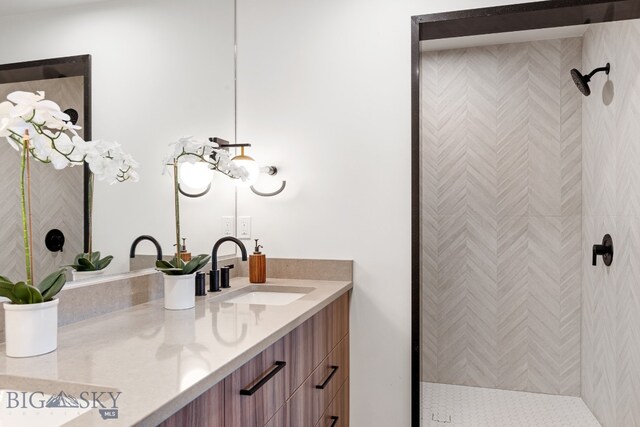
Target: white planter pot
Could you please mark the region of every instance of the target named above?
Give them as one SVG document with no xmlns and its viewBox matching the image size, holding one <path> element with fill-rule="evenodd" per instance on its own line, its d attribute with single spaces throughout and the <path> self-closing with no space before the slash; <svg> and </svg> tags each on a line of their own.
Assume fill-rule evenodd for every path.
<svg viewBox="0 0 640 427">
<path fill-rule="evenodd" d="M 168 275 L 164 274 L 164 308 L 171 310 L 178 310 L 189 309 L 195 307 L 195 274 L 185 275 Z"/>
<path fill-rule="evenodd" d="M 50 301 L 38 304 L 16 304 L 4 303 L 5 317 L 6 355 L 10 357 L 33 357 L 54 351 L 57 347 L 58 315 L 58 306 L 59 300 L 54 298 Z"/>
<path fill-rule="evenodd" d="M 91 271 L 77 271 L 73 270 L 72 273 L 73 282 L 74 281 L 82 280 L 94 277 L 101 276 L 105 273 L 105 270 Z"/>
</svg>

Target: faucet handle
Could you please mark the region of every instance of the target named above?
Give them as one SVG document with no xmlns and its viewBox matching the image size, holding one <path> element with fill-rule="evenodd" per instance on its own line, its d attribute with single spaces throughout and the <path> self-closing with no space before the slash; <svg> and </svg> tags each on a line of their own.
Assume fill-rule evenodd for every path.
<svg viewBox="0 0 640 427">
<path fill-rule="evenodd" d="M 220 280 L 219 271 L 217 270 L 210 270 L 209 275 L 209 279 L 210 283 L 209 292 L 220 292 L 220 283 L 219 278 Z"/>
<path fill-rule="evenodd" d="M 220 288 L 221 288 L 225 289 L 230 288 L 230 269 L 234 268 L 234 266 L 232 265 L 225 265 L 227 266 L 223 266 L 220 270 Z"/>
<path fill-rule="evenodd" d="M 235 268 L 234 264 L 228 264 L 230 265 L 226 265 L 221 268 L 233 269 Z"/>
</svg>

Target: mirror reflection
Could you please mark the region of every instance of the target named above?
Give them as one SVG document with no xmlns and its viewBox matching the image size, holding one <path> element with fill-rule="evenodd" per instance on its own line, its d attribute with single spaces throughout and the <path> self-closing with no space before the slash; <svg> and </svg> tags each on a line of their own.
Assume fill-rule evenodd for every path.
<svg viewBox="0 0 640 427">
<path fill-rule="evenodd" d="M 95 181 L 90 242 L 93 250 L 115 257 L 106 270 L 107 274 L 130 271 L 129 248 L 139 235 L 151 235 L 158 241 L 165 255 L 170 256 L 176 252 L 173 186 L 172 174 L 162 174 L 163 160 L 170 145 L 180 138 L 191 136 L 205 140 L 216 136 L 235 143 L 234 46 L 234 0 L 203 1 L 140 0 L 135 2 L 109 1 L 30 13 L 29 31 L 25 32 L 14 5 L 0 6 L 0 30 L 8 35 L 21 33 L 24 37 L 12 37 L 0 54 L 0 64 L 6 64 L 79 55 L 90 55 L 91 130 L 93 137 L 117 141 L 138 163 L 139 182 L 116 185 Z M 182 232 L 187 251 L 193 254 L 210 253 L 212 245 L 223 235 L 223 224 L 235 224 L 236 206 L 235 180 L 218 173 L 209 175 L 210 190 L 200 198 L 180 196 Z M 83 251 L 85 244 L 82 168 L 70 168 L 60 172 L 48 167 L 47 173 L 56 173 L 55 180 L 49 177 L 35 178 L 34 187 L 48 186 L 48 194 L 67 209 L 54 216 L 37 214 L 52 207 L 34 203 L 34 217 L 57 218 L 65 237 L 63 252 L 34 257 L 43 263 L 36 267 L 49 272 L 57 266 L 71 263 L 75 255 Z M 22 90 L 46 91 L 47 97 L 64 106 L 80 92 L 61 83 L 57 90 L 38 80 L 33 80 Z M 145 241 L 138 246 L 132 269 L 153 267 L 156 256 L 155 245 Z M 187 193 L 202 191 L 202 170 L 184 172 L 183 184 Z M 21 234 L 4 228 L 0 237 L 4 247 Z M 20 254 L 0 258 L 23 269 Z M 47 252 L 43 237 L 34 240 L 34 251 Z M 220 248 L 220 256 L 235 254 L 234 246 Z M 4 97 L 12 88 L 0 86 L 0 96 Z M 44 231 L 54 228 L 50 223 L 37 226 Z M 65 190 L 59 181 L 74 187 L 73 191 Z M 82 112 L 83 106 L 78 104 L 76 110 Z M 6 147 L 0 153 L 4 160 Z M 3 273 L 10 266 L 2 265 Z"/>
<path fill-rule="evenodd" d="M 85 240 L 84 225 L 84 167 L 65 168 L 60 170 L 42 162 L 35 161 L 30 164 L 32 226 L 32 244 L 33 276 L 41 278 L 58 269 L 60 265 L 71 264 L 76 254 L 84 251 Z M 77 130 L 79 136 L 84 138 L 85 118 L 85 86 L 87 66 L 83 58 L 75 58 L 72 62 L 56 61 L 43 61 L 36 63 L 8 64 L 0 67 L 0 102 L 6 101 L 9 95 L 22 91 L 32 93 L 42 91 L 51 99 L 55 99 L 61 110 L 73 116 L 73 122 L 82 128 Z M 23 225 L 20 213 L 21 199 L 20 181 L 21 173 L 21 154 L 16 143 L 11 144 L 3 139 L 0 149 L 0 157 L 3 161 L 3 168 L 6 174 L 0 185 L 4 200 L 0 207 L 0 214 L 3 224 L 0 234 L 0 271 L 9 278 L 25 280 L 25 251 L 23 243 Z M 15 103 L 3 103 L 8 108 Z"/>
</svg>

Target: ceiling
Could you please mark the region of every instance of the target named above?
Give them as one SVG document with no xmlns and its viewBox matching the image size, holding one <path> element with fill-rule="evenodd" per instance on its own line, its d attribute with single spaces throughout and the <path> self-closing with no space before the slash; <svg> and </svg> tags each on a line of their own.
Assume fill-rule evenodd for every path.
<svg viewBox="0 0 640 427">
<path fill-rule="evenodd" d="M 98 2 L 103 0 L 0 0 L 0 17 L 7 16 L 17 15 L 44 10 L 78 5 Z"/>
<path fill-rule="evenodd" d="M 560 27 L 512 32 L 450 38 L 420 41 L 420 45 L 421 51 L 433 51 L 453 49 L 513 43 L 528 42 L 538 40 L 547 40 L 583 36 L 589 25 L 580 25 L 578 26 Z"/>
</svg>

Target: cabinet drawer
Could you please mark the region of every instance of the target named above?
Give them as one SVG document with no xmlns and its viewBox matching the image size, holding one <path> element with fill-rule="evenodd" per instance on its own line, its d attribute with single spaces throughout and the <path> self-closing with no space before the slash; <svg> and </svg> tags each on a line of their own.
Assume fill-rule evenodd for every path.
<svg viewBox="0 0 640 427">
<path fill-rule="evenodd" d="M 290 425 L 298 427 L 313 427 L 318 421 L 336 395 L 342 385 L 349 375 L 349 340 L 347 335 L 336 347 L 295 393 L 289 401 Z"/>
<path fill-rule="evenodd" d="M 331 403 L 315 427 L 349 427 L 349 379 L 347 378 Z"/>
<path fill-rule="evenodd" d="M 288 370 L 286 366 L 286 356 L 284 338 L 283 338 L 244 365 L 225 379 L 225 427 L 263 427 L 278 411 L 284 404 L 290 393 L 288 385 Z"/>
<path fill-rule="evenodd" d="M 346 335 L 349 330 L 349 293 L 345 294 L 297 328 L 285 337 L 289 353 L 290 367 L 290 390 L 295 392 L 335 347 Z"/>
<path fill-rule="evenodd" d="M 265 427 L 290 427 L 289 420 L 290 417 L 289 412 L 289 405 L 287 402 L 271 419 L 266 425 Z"/>
<path fill-rule="evenodd" d="M 224 383 L 220 382 L 178 411 L 158 426 L 164 427 L 180 427 L 184 426 L 203 427 L 224 427 Z"/>
</svg>

